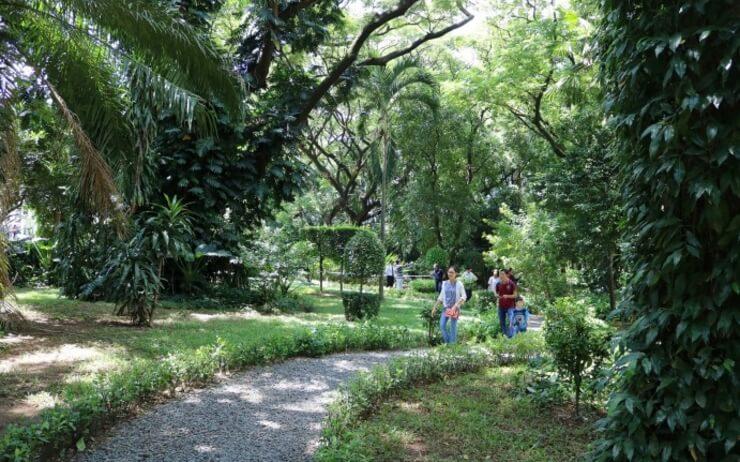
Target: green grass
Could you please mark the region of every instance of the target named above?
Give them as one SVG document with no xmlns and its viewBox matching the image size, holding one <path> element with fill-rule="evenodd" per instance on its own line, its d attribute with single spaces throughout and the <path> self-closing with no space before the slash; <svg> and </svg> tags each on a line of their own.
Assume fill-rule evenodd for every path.
<svg viewBox="0 0 740 462">
<path fill-rule="evenodd" d="M 97 302 L 93 303 L 60 298 L 56 289 L 21 289 L 16 293 L 20 307 L 30 322 L 21 334 L 26 339 L 16 343 L 0 343 L 0 432 L 6 424 L 32 417 L 45 407 L 53 405 L 65 388 L 76 383 L 89 382 L 98 372 L 123 370 L 136 360 L 155 361 L 172 354 L 186 354 L 204 346 L 215 344 L 220 339 L 233 345 L 246 341 L 259 342 L 297 332 L 307 326 L 316 326 L 328 323 L 345 323 L 340 293 L 333 288 L 320 295 L 315 287 L 298 287 L 297 292 L 309 299 L 316 308 L 315 312 L 284 315 L 266 315 L 226 307 L 222 310 L 198 309 L 197 301 L 188 303 L 188 309 L 169 303 L 155 312 L 155 325 L 151 328 L 130 327 L 127 319 L 112 315 L 114 307 L 111 303 Z M 379 325 L 406 327 L 420 334 L 424 328 L 418 314 L 423 305 L 431 303 L 431 299 L 401 298 L 391 294 L 384 300 L 378 318 L 373 321 Z M 18 364 L 8 366 L 13 360 Z"/>
<path fill-rule="evenodd" d="M 583 459 L 594 432 L 589 424 L 572 420 L 568 411 L 541 408 L 526 398 L 519 398 L 514 395 L 515 377 L 523 366 L 490 368 L 481 373 L 471 373 L 441 382 L 404 391 L 395 399 L 384 403 L 374 415 L 354 429 L 346 440 L 337 447 L 336 454 L 352 454 L 355 461 L 480 461 L 517 461 L 526 462 L 573 461 Z"/>
</svg>

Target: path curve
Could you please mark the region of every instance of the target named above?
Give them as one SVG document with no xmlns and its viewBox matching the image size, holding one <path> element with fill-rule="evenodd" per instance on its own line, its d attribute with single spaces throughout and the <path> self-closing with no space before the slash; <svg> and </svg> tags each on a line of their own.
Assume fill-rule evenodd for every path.
<svg viewBox="0 0 740 462">
<path fill-rule="evenodd" d="M 156 406 L 143 415 L 117 425 L 98 445 L 74 457 L 76 462 L 150 461 L 186 462 L 211 461 L 258 462 L 310 461 L 319 441 L 321 424 L 326 415 L 326 407 L 336 396 L 337 387 L 355 374 L 408 352 L 358 352 L 332 355 L 320 358 L 297 358 L 273 365 L 253 368 L 233 376 L 213 387 L 194 391 L 176 400 Z"/>
</svg>

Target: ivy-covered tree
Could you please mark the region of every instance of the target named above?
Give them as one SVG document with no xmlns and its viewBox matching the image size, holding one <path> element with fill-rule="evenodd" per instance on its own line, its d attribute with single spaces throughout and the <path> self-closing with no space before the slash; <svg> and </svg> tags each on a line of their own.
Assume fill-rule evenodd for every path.
<svg viewBox="0 0 740 462">
<path fill-rule="evenodd" d="M 740 5 L 734 0 L 684 0 L 678 1 L 602 0 L 604 20 L 599 39 L 608 111 L 620 141 L 619 156 L 632 250 L 631 275 L 621 309 L 635 321 L 622 336 L 623 357 L 617 362 L 620 389 L 612 395 L 595 459 L 601 461 L 737 461 L 740 426 L 740 367 L 740 284 L 740 77 L 738 37 Z"/>
</svg>

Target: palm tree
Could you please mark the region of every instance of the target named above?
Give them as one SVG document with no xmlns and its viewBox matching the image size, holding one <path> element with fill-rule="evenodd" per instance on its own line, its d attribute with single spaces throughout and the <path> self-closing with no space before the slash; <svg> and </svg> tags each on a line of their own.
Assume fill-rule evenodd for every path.
<svg viewBox="0 0 740 462">
<path fill-rule="evenodd" d="M 17 190 L 17 175 L 12 166 L 21 164 L 16 146 L 16 114 L 21 99 L 39 93 L 57 108 L 75 141 L 79 156 L 80 195 L 100 217 L 114 218 L 122 216 L 123 206 L 112 172 L 135 163 L 154 135 L 157 114 L 165 110 L 174 113 L 181 123 L 203 127 L 214 127 L 214 118 L 205 101 L 218 98 L 230 111 L 238 112 L 241 96 L 237 81 L 207 39 L 161 4 L 143 0 L 123 2 L 119 0 L 0 0 L 0 158 L 0 174 L 4 182 L 0 191 L 0 220 L 5 218 L 9 208 L 4 206 Z M 7 267 L 0 257 L 0 286 L 4 286 L 2 296 L 8 288 Z"/>
<path fill-rule="evenodd" d="M 379 151 L 379 158 L 376 154 L 375 165 L 381 176 L 380 239 L 385 250 L 385 228 L 387 204 L 387 189 L 388 177 L 392 172 L 398 152 L 395 146 L 392 127 L 394 114 L 402 103 L 421 104 L 427 106 L 434 112 L 438 106 L 435 92 L 436 88 L 436 82 L 431 74 L 425 71 L 418 60 L 410 58 L 400 60 L 390 67 L 379 67 L 372 70 L 367 80 L 362 84 L 367 93 L 368 108 L 376 114 L 375 127 L 375 138 Z M 379 286 L 380 295 L 383 296 L 383 281 L 381 280 Z"/>
</svg>

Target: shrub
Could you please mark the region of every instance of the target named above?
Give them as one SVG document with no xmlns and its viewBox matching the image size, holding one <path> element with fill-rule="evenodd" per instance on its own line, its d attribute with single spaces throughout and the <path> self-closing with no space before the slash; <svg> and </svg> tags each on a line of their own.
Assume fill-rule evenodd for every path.
<svg viewBox="0 0 740 462">
<path fill-rule="evenodd" d="M 315 311 L 315 308 L 311 302 L 307 299 L 294 294 L 287 294 L 289 295 L 279 297 L 267 303 L 267 306 L 270 310 L 285 313 L 303 312 L 308 313 Z"/>
<path fill-rule="evenodd" d="M 360 293 L 363 293 L 363 286 L 369 278 L 380 276 L 383 270 L 385 253 L 383 246 L 375 233 L 369 230 L 363 229 L 357 231 L 348 243 L 345 249 L 346 272 L 350 279 L 360 284 Z"/>
<path fill-rule="evenodd" d="M 482 343 L 493 339 L 502 335 L 497 311 L 488 311 L 481 315 L 479 320 L 472 320 L 469 322 L 462 325 L 461 334 L 461 338 L 474 343 Z"/>
<path fill-rule="evenodd" d="M 480 313 L 484 313 L 497 308 L 497 300 L 496 295 L 492 292 L 486 290 L 477 292 L 477 306 Z"/>
<path fill-rule="evenodd" d="M 555 366 L 551 361 L 545 360 L 536 360 L 531 363 L 529 368 L 521 373 L 517 378 L 517 395 L 524 396 L 542 406 L 551 406 L 565 403 L 569 399 L 570 391 L 558 373 Z"/>
<path fill-rule="evenodd" d="M 185 386 L 201 385 L 211 380 L 217 372 L 270 363 L 296 356 L 318 356 L 331 353 L 355 350 L 386 350 L 420 346 L 424 339 L 404 329 L 362 324 L 356 328 L 340 325 L 330 325 L 305 330 L 286 336 L 276 336 L 267 341 L 230 344 L 223 341 L 191 351 L 166 357 L 158 361 L 137 361 L 125 370 L 100 375 L 90 383 L 85 383 L 73 393 L 65 393 L 62 403 L 41 413 L 37 421 L 26 426 L 10 425 L 0 440 L 0 461 L 48 460 L 62 451 L 75 445 L 84 446 L 84 440 L 102 423 L 114 417 L 128 412 L 139 404 L 153 398 L 157 393 Z"/>
<path fill-rule="evenodd" d="M 409 286 L 412 290 L 421 293 L 436 293 L 436 286 L 434 280 L 426 279 L 415 279 L 410 281 Z"/>
<path fill-rule="evenodd" d="M 431 303 L 420 311 L 420 317 L 422 320 L 427 331 L 427 341 L 431 347 L 440 344 L 442 340 L 441 332 L 439 328 L 439 324 L 441 315 L 441 310 L 438 309 L 434 314 L 432 313 L 433 306 Z"/>
<path fill-rule="evenodd" d="M 609 343 L 610 333 L 609 328 L 601 321 L 589 316 L 589 306 L 584 301 L 567 297 L 556 300 L 552 307 L 546 312 L 545 339 L 547 346 L 553 357 L 558 370 L 572 385 L 575 393 L 575 413 L 579 415 L 579 409 L 582 385 L 584 378 L 588 373 L 598 369 L 603 361 L 609 357 L 610 353 Z"/>
<path fill-rule="evenodd" d="M 374 318 L 378 315 L 381 301 L 380 297 L 376 294 L 360 293 L 343 293 L 342 298 L 346 320 L 351 321 Z"/>
</svg>

